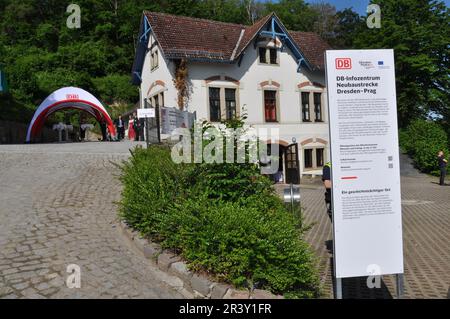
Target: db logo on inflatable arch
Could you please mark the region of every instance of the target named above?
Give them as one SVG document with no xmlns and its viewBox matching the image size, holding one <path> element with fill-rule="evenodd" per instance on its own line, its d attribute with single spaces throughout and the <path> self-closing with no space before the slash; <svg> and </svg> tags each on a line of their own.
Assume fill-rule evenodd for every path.
<svg viewBox="0 0 450 319">
<path fill-rule="evenodd" d="M 77 94 L 66 94 L 66 99 L 69 100 L 74 100 L 79 99 L 79 95 Z"/>
<path fill-rule="evenodd" d="M 352 65 L 351 58 L 336 58 L 335 62 L 336 64 L 336 69 L 351 69 L 352 67 Z"/>
</svg>

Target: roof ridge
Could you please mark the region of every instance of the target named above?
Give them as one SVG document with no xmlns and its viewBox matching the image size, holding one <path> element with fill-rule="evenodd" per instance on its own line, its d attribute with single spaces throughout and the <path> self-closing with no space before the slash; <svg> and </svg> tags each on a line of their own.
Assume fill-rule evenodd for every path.
<svg viewBox="0 0 450 319">
<path fill-rule="evenodd" d="M 255 21 L 251 26 L 252 26 L 269 17 L 270 16 L 276 15 L 275 14 L 275 12 L 272 12 L 268 14 Z"/>
<path fill-rule="evenodd" d="M 242 27 L 247 28 L 252 26 L 253 25 L 248 25 L 235 23 L 227 22 L 216 20 L 203 18 L 193 17 L 188 16 L 171 14 L 169 13 L 152 11 L 144 10 L 144 14 L 154 14 L 161 15 L 178 18 L 184 18 L 197 21 L 203 21 L 217 23 Z"/>
</svg>

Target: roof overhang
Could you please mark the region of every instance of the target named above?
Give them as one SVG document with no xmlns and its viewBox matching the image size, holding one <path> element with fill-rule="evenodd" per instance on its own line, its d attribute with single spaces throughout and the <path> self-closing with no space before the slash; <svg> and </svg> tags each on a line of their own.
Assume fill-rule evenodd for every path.
<svg viewBox="0 0 450 319">
<path fill-rule="evenodd" d="M 273 39 L 278 37 L 282 42 L 283 46 L 286 45 L 291 51 L 296 59 L 297 63 L 297 72 L 300 72 L 301 66 L 303 65 L 307 67 L 311 71 L 315 70 L 314 69 L 313 65 L 308 61 L 303 53 L 279 19 L 275 14 L 272 14 L 270 21 L 259 31 L 256 37 L 269 37 Z"/>
<path fill-rule="evenodd" d="M 132 84 L 136 85 L 140 85 L 142 81 L 142 71 L 147 51 L 150 34 L 152 31 L 151 26 L 146 15 L 144 13 L 141 20 L 141 24 L 139 34 L 134 61 L 132 69 Z"/>
</svg>

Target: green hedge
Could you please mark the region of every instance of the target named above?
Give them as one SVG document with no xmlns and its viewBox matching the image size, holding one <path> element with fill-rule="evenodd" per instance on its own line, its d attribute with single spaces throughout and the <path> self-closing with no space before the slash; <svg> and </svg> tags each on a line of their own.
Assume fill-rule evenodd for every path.
<svg viewBox="0 0 450 319">
<path fill-rule="evenodd" d="M 161 231 L 159 227 L 162 217 L 179 197 L 182 190 L 184 173 L 182 166 L 174 164 L 167 149 L 155 146 L 148 150 L 137 148 L 133 152 L 129 162 L 125 162 L 122 168 L 124 174 L 121 178 L 124 186 L 121 203 L 122 209 L 122 215 L 129 224 L 145 234 L 151 236 L 157 236 Z"/>
<path fill-rule="evenodd" d="M 282 202 L 273 191 L 268 180 L 260 174 L 253 164 L 224 164 L 224 166 L 213 164 L 175 164 L 171 161 L 169 148 L 153 146 L 148 149 L 139 148 L 133 151 L 130 161 L 124 164 L 122 179 L 124 187 L 121 205 L 121 217 L 130 225 L 147 237 L 161 243 L 163 247 L 173 249 L 183 256 L 193 270 L 206 272 L 218 280 L 234 284 L 239 287 L 256 287 L 270 290 L 275 293 L 281 293 L 288 297 L 319 297 L 319 283 L 313 256 L 308 245 L 302 240 L 303 230 L 299 225 L 299 221 L 287 211 Z"/>
<path fill-rule="evenodd" d="M 437 159 L 437 152 L 443 149 L 445 156 L 448 156 L 448 144 L 447 135 L 443 128 L 438 124 L 434 122 L 425 120 L 415 120 L 405 129 L 400 131 L 399 135 L 401 148 L 412 158 L 416 167 L 423 172 L 435 175 L 439 175 L 439 171 Z"/>
</svg>

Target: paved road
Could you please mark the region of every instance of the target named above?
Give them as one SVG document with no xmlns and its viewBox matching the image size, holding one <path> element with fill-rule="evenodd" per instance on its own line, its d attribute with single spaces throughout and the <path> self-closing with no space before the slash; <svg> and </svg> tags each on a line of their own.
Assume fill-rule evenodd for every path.
<svg viewBox="0 0 450 319">
<path fill-rule="evenodd" d="M 118 163 L 129 155 L 128 148 L 136 144 L 124 142 L 120 143 L 95 143 L 0 146 L 0 298 L 183 298 L 170 284 L 170 279 L 153 266 L 142 256 L 131 248 L 115 226 L 117 221 L 117 209 L 113 202 L 119 200 L 121 188 L 116 178 L 119 171 L 112 163 Z M 78 264 L 81 268 L 81 289 L 68 289 L 65 284 L 68 264 Z"/>
<path fill-rule="evenodd" d="M 131 248 L 115 227 L 117 211 L 113 202 L 118 200 L 121 188 L 116 178 L 119 170 L 112 164 L 128 158 L 130 143 L 83 143 L 77 144 L 22 145 L 0 146 L 0 298 L 179 298 L 183 297 L 173 288 L 170 279 Z M 410 167 L 402 168 L 403 223 L 405 268 L 405 298 L 446 298 L 450 285 L 450 187 L 441 187 L 436 184 L 436 179 L 417 173 Z M 332 255 L 330 251 L 331 227 L 325 212 L 322 187 L 315 185 L 306 185 L 301 189 L 306 222 L 315 224 L 306 237 L 316 252 L 325 296 L 332 297 Z M 384 276 L 381 289 L 370 290 L 365 287 L 365 278 L 344 280 L 344 297 L 378 297 L 389 298 L 395 296 L 395 284 L 393 276 Z M 78 264 L 81 268 L 81 289 L 68 289 L 65 285 L 68 264 Z"/>
<path fill-rule="evenodd" d="M 408 158 L 402 155 L 401 181 L 402 195 L 402 211 L 405 273 L 404 277 L 405 289 L 405 298 L 446 298 L 450 288 L 450 186 L 441 186 L 437 184 L 438 178 L 432 177 L 419 173 L 412 167 Z M 319 185 L 306 185 L 301 188 L 305 218 L 307 222 L 314 225 L 306 237 L 307 241 L 311 244 L 317 255 L 325 297 L 333 297 L 332 266 L 332 243 L 331 224 L 326 213 L 323 197 L 323 188 Z M 343 279 L 343 290 L 344 298 L 396 298 L 395 276 L 383 276 L 381 289 L 367 289 L 366 278 Z"/>
</svg>

